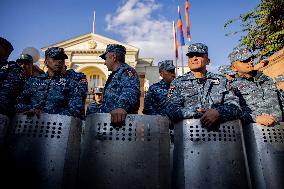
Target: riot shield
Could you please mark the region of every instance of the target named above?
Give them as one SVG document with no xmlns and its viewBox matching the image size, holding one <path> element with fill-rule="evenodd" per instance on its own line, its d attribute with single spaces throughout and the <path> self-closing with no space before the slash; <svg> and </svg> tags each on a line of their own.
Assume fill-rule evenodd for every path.
<svg viewBox="0 0 284 189">
<path fill-rule="evenodd" d="M 241 124 L 239 120 L 224 123 L 214 130 L 209 130 L 203 127 L 198 119 L 187 119 L 175 124 L 175 140 L 173 169 L 173 188 L 179 189 L 202 188 L 206 189 L 209 188 L 224 189 L 233 188 L 237 189 L 242 188 L 249 188 L 250 184 L 245 151 L 243 147 L 243 136 Z"/>
<path fill-rule="evenodd" d="M 170 188 L 170 178 L 169 129 L 169 122 L 167 118 L 161 116 L 139 115 L 127 115 L 125 125 L 121 126 L 113 126 L 110 122 L 110 114 L 91 114 L 86 118 L 85 127 L 82 138 L 78 186 L 82 188 L 111 189 L 150 189 L 161 188 L 165 189 Z"/>
<path fill-rule="evenodd" d="M 74 188 L 78 169 L 81 131 L 81 120 L 76 118 L 61 115 L 41 114 L 39 118 L 35 117 L 28 117 L 25 115 L 19 114 L 14 117 L 12 123 L 12 127 L 8 137 L 7 158 L 7 172 L 8 178 L 6 179 L 10 188 L 18 187 L 27 188 L 53 189 L 70 188 Z"/>
<path fill-rule="evenodd" d="M 249 165 L 252 181 L 253 188 L 264 189 L 278 189 L 284 187 L 284 127 L 284 123 L 279 124 L 272 127 L 267 127 L 259 125 L 254 123 L 254 124 L 247 125 L 244 127 L 245 135 L 245 142 L 247 150 Z"/>
<path fill-rule="evenodd" d="M 0 153 L 3 149 L 3 147 L 7 132 L 9 124 L 9 118 L 7 116 L 0 114 Z"/>
</svg>

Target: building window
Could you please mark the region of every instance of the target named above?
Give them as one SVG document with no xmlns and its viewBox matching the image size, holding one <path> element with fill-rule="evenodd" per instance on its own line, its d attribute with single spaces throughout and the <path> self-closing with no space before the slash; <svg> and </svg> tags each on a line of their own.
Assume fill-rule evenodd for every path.
<svg viewBox="0 0 284 189">
<path fill-rule="evenodd" d="M 89 82 L 90 80 L 89 84 L 90 82 L 90 88 L 95 88 L 93 87 L 100 86 L 101 85 L 100 78 L 100 76 L 98 75 L 90 75 Z"/>
</svg>

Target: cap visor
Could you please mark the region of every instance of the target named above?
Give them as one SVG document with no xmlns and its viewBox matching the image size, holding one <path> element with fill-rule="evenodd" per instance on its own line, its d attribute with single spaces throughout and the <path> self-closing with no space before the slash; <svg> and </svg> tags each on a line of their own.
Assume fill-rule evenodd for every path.
<svg viewBox="0 0 284 189">
<path fill-rule="evenodd" d="M 53 57 L 48 57 L 51 58 L 58 60 L 68 59 L 68 56 L 65 54 L 61 54 L 63 55 L 57 55 Z"/>
<path fill-rule="evenodd" d="M 100 57 L 105 60 L 106 60 L 106 57 L 105 57 L 107 53 L 103 53 L 103 54 L 98 57 Z"/>
<path fill-rule="evenodd" d="M 165 71 L 171 72 L 175 72 L 175 68 L 172 68 Z"/>
<path fill-rule="evenodd" d="M 32 61 L 25 59 L 17 59 L 16 62 L 19 63 L 34 63 Z"/>
<path fill-rule="evenodd" d="M 186 53 L 186 56 L 190 56 L 188 55 L 194 53 L 201 54 L 208 54 L 205 52 L 201 52 L 197 51 L 193 52 L 194 51 Z"/>
</svg>

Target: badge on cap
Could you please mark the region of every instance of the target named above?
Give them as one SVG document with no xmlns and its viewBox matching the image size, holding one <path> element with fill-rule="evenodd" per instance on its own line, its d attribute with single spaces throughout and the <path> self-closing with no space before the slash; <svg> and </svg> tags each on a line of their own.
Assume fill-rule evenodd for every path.
<svg viewBox="0 0 284 189">
<path fill-rule="evenodd" d="M 7 68 L 9 67 L 7 63 L 6 65 L 1 67 L 1 70 L 9 69 Z"/>
<path fill-rule="evenodd" d="M 220 84 L 220 80 L 218 79 L 215 79 L 211 80 L 211 83 L 214 85 L 219 85 Z"/>
</svg>

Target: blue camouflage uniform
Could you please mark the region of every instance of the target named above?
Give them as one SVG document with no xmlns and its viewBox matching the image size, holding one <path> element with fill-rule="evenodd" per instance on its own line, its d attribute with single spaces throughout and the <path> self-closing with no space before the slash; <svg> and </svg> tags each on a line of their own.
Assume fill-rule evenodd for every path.
<svg viewBox="0 0 284 189">
<path fill-rule="evenodd" d="M 88 84 L 87 79 L 85 74 L 81 72 L 77 72 L 72 69 L 70 69 L 66 71 L 66 79 L 70 79 L 69 78 L 74 80 L 77 81 L 79 86 L 80 92 L 82 95 L 84 102 L 88 94 Z"/>
<path fill-rule="evenodd" d="M 100 111 L 101 104 L 97 104 L 94 100 L 94 102 L 90 103 L 87 108 L 86 115 L 88 115 L 94 113 L 99 113 Z"/>
<path fill-rule="evenodd" d="M 14 112 L 14 107 L 17 96 L 19 95 L 23 88 L 25 81 L 25 74 L 23 69 L 15 62 L 9 61 L 11 62 L 5 61 L 0 61 L 0 114 L 8 115 L 9 116 L 13 114 Z"/>
<path fill-rule="evenodd" d="M 203 115 L 195 111 L 200 108 L 205 108 L 216 109 L 220 114 L 220 120 L 223 122 L 230 120 L 239 119 L 240 111 L 238 99 L 229 89 L 227 81 L 224 77 L 213 73 L 207 72 L 204 78 L 199 79 L 194 76 L 190 71 L 184 75 L 179 77 L 172 82 L 169 90 L 167 106 L 166 111 L 169 118 L 174 121 L 178 121 L 184 119 L 195 118 L 199 118 Z"/>
<path fill-rule="evenodd" d="M 220 121 L 223 122 L 230 120 L 238 119 L 240 114 L 240 109 L 238 99 L 229 89 L 228 82 L 225 77 L 215 74 L 208 72 L 205 74 L 204 78 L 196 78 L 191 71 L 185 74 L 172 81 L 169 91 L 167 101 L 166 112 L 169 118 L 174 121 L 178 121 L 183 119 L 198 118 L 202 117 L 202 113 L 197 112 L 197 109 L 203 108 L 208 109 L 215 109 L 219 112 L 220 116 Z M 208 49 L 206 45 L 199 43 L 191 44 L 188 48 L 188 53 L 194 52 L 199 53 L 208 53 Z"/>
<path fill-rule="evenodd" d="M 20 113 L 33 109 L 41 109 L 43 112 L 51 114 L 56 114 L 72 116 L 76 117 L 80 117 L 80 114 L 83 107 L 82 96 L 78 95 L 79 91 L 78 84 L 76 81 L 70 79 L 66 79 L 64 74 L 59 75 L 51 79 L 49 78 L 48 73 L 45 73 L 33 78 L 28 79 L 25 86 L 24 90 L 21 94 L 17 99 L 16 110 Z"/>
<path fill-rule="evenodd" d="M 81 118 L 84 118 L 85 116 L 85 104 L 88 93 L 88 82 L 85 74 L 81 72 L 76 72 L 72 69 L 70 69 L 66 71 L 65 75 L 66 79 L 72 79 L 77 82 L 79 91 L 80 96 L 81 94 L 82 99 L 83 107 L 81 111 Z"/>
<path fill-rule="evenodd" d="M 138 75 L 136 71 L 126 63 L 122 63 L 119 68 L 111 73 L 107 80 L 104 89 L 103 102 L 99 112 L 108 113 L 115 109 L 120 108 L 124 109 L 128 113 L 134 114 L 138 112 L 140 101 L 140 84 Z"/>
<path fill-rule="evenodd" d="M 40 75 L 29 79 L 26 83 L 24 90 L 21 94 L 17 99 L 16 110 L 20 113 L 33 109 L 39 109 L 46 113 L 53 114 L 57 114 L 77 117 L 81 117 L 81 111 L 83 108 L 83 104 L 82 95 L 80 95 L 80 90 L 78 85 L 78 81 L 69 78 L 63 73 L 57 75 L 52 78 L 49 77 L 47 72 Z M 51 58 L 60 56 L 66 59 L 67 56 L 62 48 L 52 47 L 45 52 L 45 56 Z"/>
<path fill-rule="evenodd" d="M 259 72 L 255 77 L 247 79 L 247 78 L 240 76 L 231 83 L 232 88 L 235 94 L 239 97 L 240 103 L 242 109 L 242 113 L 241 118 L 244 123 L 252 123 L 256 121 L 256 115 L 267 114 L 271 115 L 276 118 L 280 121 L 282 120 L 282 111 L 280 105 L 278 94 L 278 90 L 273 82 L 270 78 Z"/>
<path fill-rule="evenodd" d="M 120 108 L 124 109 L 128 113 L 136 114 L 138 111 L 140 103 L 140 83 L 138 75 L 134 68 L 125 63 L 121 63 L 121 65 L 114 71 L 110 74 L 106 82 L 104 89 L 103 97 L 103 101 L 101 106 L 98 110 L 97 108 L 93 109 L 89 108 L 89 113 L 98 113 L 98 111 L 102 113 L 109 113 L 113 110 Z M 125 47 L 121 45 L 113 44 L 109 44 L 106 49 L 106 52 L 99 56 L 105 60 L 105 55 L 109 52 L 121 53 L 121 54 L 125 55 L 126 51 Z"/>
<path fill-rule="evenodd" d="M 166 115 L 165 110 L 165 106 L 166 104 L 168 91 L 170 87 L 170 84 L 165 82 L 163 79 L 161 81 L 150 86 L 148 91 L 145 97 L 144 101 L 144 105 L 143 114 L 150 115 L 161 115 L 165 116 Z M 172 60 L 164 60 L 166 61 L 159 62 L 159 70 L 163 69 L 168 71 L 176 69 L 175 68 L 175 67 Z"/>
<path fill-rule="evenodd" d="M 263 114 L 268 114 L 276 118 L 277 118 L 279 122 L 282 118 L 282 113 L 279 100 L 278 91 L 272 79 L 265 75 L 260 72 L 255 71 L 255 77 L 247 78 L 242 76 L 238 76 L 238 78 L 231 82 L 231 87 L 234 92 L 239 98 L 240 103 L 242 110 L 241 119 L 245 124 L 250 123 L 256 122 L 256 116 Z M 243 61 L 253 56 L 247 49 L 242 49 L 238 48 L 233 51 L 229 56 L 232 63 L 236 61 Z"/>
<path fill-rule="evenodd" d="M 165 115 L 164 109 L 165 111 L 165 105 L 167 98 L 168 91 L 170 87 L 170 84 L 167 83 L 163 80 L 161 80 L 161 81 L 150 86 L 148 91 L 145 97 L 144 101 L 144 105 L 143 114 L 150 115 Z"/>
</svg>

